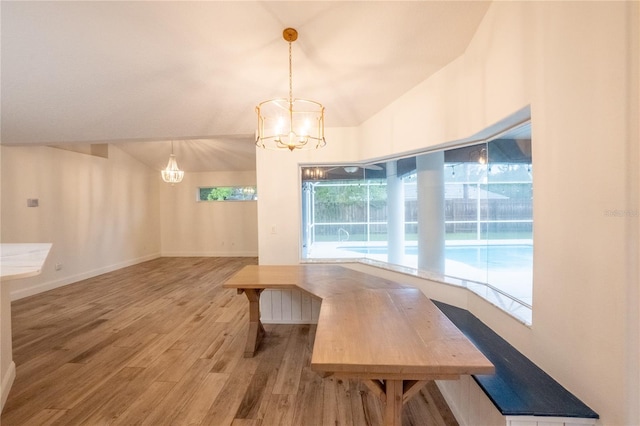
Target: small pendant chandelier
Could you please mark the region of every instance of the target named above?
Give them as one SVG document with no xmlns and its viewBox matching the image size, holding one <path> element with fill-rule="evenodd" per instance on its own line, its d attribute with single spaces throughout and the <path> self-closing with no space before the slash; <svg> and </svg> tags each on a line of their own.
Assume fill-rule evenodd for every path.
<svg viewBox="0 0 640 426">
<path fill-rule="evenodd" d="M 173 184 L 181 182 L 184 176 L 184 171 L 179 169 L 173 151 L 173 141 L 171 141 L 171 152 L 168 163 L 165 169 L 161 171 L 162 178 L 165 182 Z"/>
<path fill-rule="evenodd" d="M 298 149 L 308 149 L 324 147 L 326 143 L 324 136 L 324 105 L 314 101 L 301 99 L 294 99 L 292 95 L 292 43 L 297 40 L 298 34 L 294 28 L 286 28 L 283 32 L 283 39 L 289 43 L 289 99 L 274 99 L 262 102 L 256 107 L 258 122 L 256 134 L 256 146 L 264 148 L 277 149 L 288 149 L 292 151 Z"/>
</svg>

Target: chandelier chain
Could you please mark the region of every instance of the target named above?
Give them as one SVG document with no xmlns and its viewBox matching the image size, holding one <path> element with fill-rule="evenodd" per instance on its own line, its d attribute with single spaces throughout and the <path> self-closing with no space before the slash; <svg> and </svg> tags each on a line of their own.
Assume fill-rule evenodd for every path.
<svg viewBox="0 0 640 426">
<path fill-rule="evenodd" d="M 290 107 L 291 107 L 293 99 L 292 98 L 292 43 L 293 42 L 289 41 L 289 99 Z"/>
</svg>

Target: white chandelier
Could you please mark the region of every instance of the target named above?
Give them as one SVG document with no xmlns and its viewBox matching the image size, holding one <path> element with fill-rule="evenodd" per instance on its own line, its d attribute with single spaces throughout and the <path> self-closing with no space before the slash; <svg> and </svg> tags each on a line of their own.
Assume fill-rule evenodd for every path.
<svg viewBox="0 0 640 426">
<path fill-rule="evenodd" d="M 162 178 L 165 182 L 173 184 L 181 182 L 184 176 L 184 171 L 179 169 L 173 151 L 173 141 L 171 141 L 171 152 L 168 163 L 165 169 L 161 171 Z"/>
<path fill-rule="evenodd" d="M 256 145 L 263 148 L 282 149 L 288 149 L 292 151 L 296 149 L 307 149 L 324 147 L 326 143 L 324 136 L 324 105 L 314 101 L 301 99 L 294 99 L 292 95 L 292 43 L 297 40 L 298 34 L 294 28 L 286 28 L 283 32 L 283 39 L 289 43 L 289 99 L 273 99 L 259 103 L 256 109 L 258 120 L 258 127 L 256 133 Z"/>
</svg>

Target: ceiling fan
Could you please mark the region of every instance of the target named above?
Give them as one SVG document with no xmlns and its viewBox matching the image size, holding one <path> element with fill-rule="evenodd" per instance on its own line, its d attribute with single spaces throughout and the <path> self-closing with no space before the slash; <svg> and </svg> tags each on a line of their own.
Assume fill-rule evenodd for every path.
<svg viewBox="0 0 640 426">
<path fill-rule="evenodd" d="M 347 164 L 319 166 L 305 166 L 302 171 L 304 180 L 320 180 L 327 179 L 329 174 L 335 176 L 332 178 L 340 178 L 344 179 L 359 178 L 359 175 L 355 174 L 361 169 L 373 171 L 382 171 L 385 169 L 379 165 L 375 164 L 349 163 L 345 163 Z M 346 176 L 345 173 L 352 176 Z"/>
<path fill-rule="evenodd" d="M 328 169 L 327 172 L 328 172 L 342 168 L 345 172 L 351 174 L 356 173 L 360 169 L 380 171 L 384 169 L 380 166 L 375 164 L 359 164 L 353 163 L 355 164 L 345 164 Z"/>
</svg>

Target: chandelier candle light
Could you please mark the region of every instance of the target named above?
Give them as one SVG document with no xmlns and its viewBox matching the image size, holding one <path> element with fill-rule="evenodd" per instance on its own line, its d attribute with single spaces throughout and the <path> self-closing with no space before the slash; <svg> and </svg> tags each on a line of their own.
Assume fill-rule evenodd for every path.
<svg viewBox="0 0 640 426">
<path fill-rule="evenodd" d="M 179 169 L 173 151 L 173 141 L 171 141 L 171 152 L 168 163 L 165 169 L 161 171 L 162 178 L 165 182 L 173 184 L 181 182 L 184 176 L 184 171 Z"/>
<path fill-rule="evenodd" d="M 324 147 L 326 143 L 324 136 L 324 106 L 317 102 L 303 99 L 294 99 L 292 95 L 292 43 L 297 40 L 298 34 L 294 28 L 288 28 L 283 31 L 283 39 L 289 43 L 289 99 L 280 98 L 261 102 L 256 108 L 258 120 L 258 127 L 256 133 L 256 146 L 264 148 L 297 150 L 295 149 L 307 149 Z"/>
</svg>

